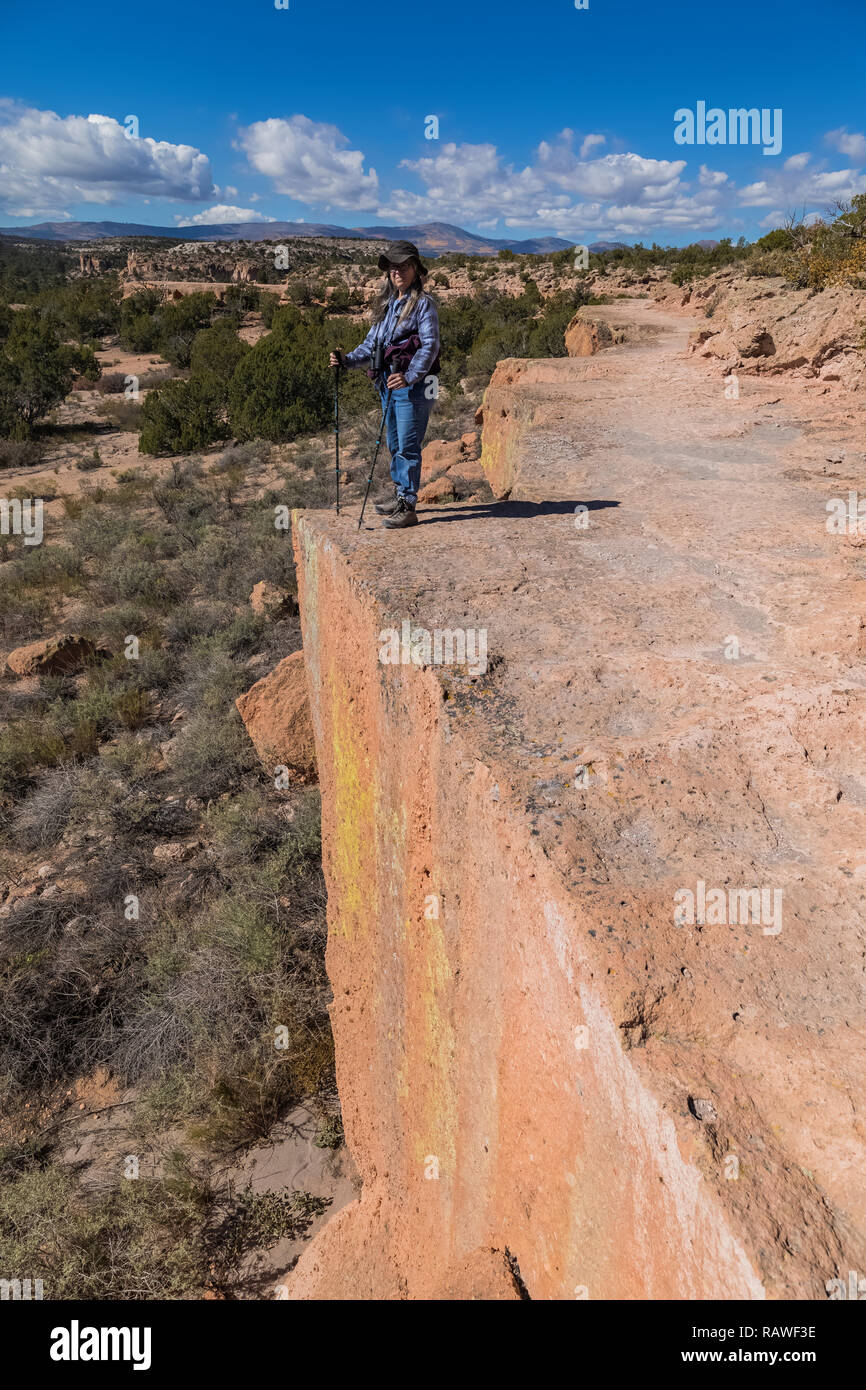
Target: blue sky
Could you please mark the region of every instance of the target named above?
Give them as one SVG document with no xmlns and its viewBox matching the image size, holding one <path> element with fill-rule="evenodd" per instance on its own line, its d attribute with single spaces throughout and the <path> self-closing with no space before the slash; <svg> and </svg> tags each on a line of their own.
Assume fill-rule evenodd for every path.
<svg viewBox="0 0 866 1390">
<path fill-rule="evenodd" d="M 816 214 L 866 188 L 865 1 L 731 0 L 725 5 L 595 0 L 579 11 L 572 0 L 462 4 L 444 0 L 380 18 L 381 9 L 344 0 L 289 0 L 285 10 L 268 0 L 192 4 L 154 0 L 141 8 L 94 0 L 84 7 L 45 1 L 16 7 L 1 20 L 5 59 L 0 92 L 0 226 L 47 220 L 115 220 L 161 224 L 272 219 L 332 222 L 350 226 L 442 220 L 496 236 L 560 235 L 577 242 L 607 239 L 683 244 L 700 237 L 758 235 L 793 211 Z M 702 102 L 725 113 L 734 107 L 781 110 L 782 151 L 767 156 L 758 144 L 676 144 L 674 113 Z M 439 139 L 425 139 L 425 117 L 439 120 Z M 137 117 L 138 139 L 128 139 L 124 121 Z"/>
</svg>

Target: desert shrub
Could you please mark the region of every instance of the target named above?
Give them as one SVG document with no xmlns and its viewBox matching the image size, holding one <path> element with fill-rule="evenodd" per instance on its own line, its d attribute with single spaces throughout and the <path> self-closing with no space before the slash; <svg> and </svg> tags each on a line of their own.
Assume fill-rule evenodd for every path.
<svg viewBox="0 0 866 1390">
<path fill-rule="evenodd" d="M 821 289 L 828 285 L 851 284 L 859 288 L 866 288 L 866 194 L 858 194 L 850 202 L 839 204 L 836 218 L 831 223 L 818 222 L 808 229 L 808 237 L 804 238 L 802 228 L 793 228 L 794 248 L 791 265 L 786 269 L 789 277 L 812 288 Z"/>
<path fill-rule="evenodd" d="M 95 559 L 101 564 L 128 538 L 135 540 L 141 533 L 141 521 L 133 514 L 103 509 L 92 502 L 84 508 L 68 530 L 71 555 L 77 558 L 79 566 L 82 560 Z"/>
<path fill-rule="evenodd" d="M 209 292 L 197 292 L 162 306 L 157 315 L 160 331 L 158 347 L 160 352 L 174 367 L 189 367 L 193 342 L 198 332 L 209 325 L 216 303 L 215 296 Z"/>
<path fill-rule="evenodd" d="M 164 628 L 166 639 L 176 647 L 186 646 L 197 636 L 209 636 L 230 620 L 234 612 L 231 603 L 197 599 L 176 605 L 166 619 Z"/>
<path fill-rule="evenodd" d="M 197 333 L 209 325 L 216 306 L 216 296 L 210 292 L 196 292 L 174 301 L 164 302 L 158 292 L 145 290 L 124 300 L 121 306 L 120 339 L 124 345 L 139 353 L 158 352 L 175 367 L 185 368 L 189 366 L 192 344 Z"/>
<path fill-rule="evenodd" d="M 257 1193 L 250 1186 L 241 1193 L 215 1229 L 211 1246 L 219 1284 L 228 1284 L 249 1252 L 269 1247 L 286 1238 L 297 1239 L 307 1232 L 312 1221 L 326 1210 L 332 1199 L 318 1197 L 303 1191 L 279 1192 L 268 1190 Z"/>
<path fill-rule="evenodd" d="M 38 718 L 20 718 L 0 729 L 0 797 L 7 797 L 31 783 L 40 768 L 53 766 L 62 761 L 67 754 L 66 742 L 59 730 L 47 726 Z"/>
<path fill-rule="evenodd" d="M 275 293 L 266 292 L 261 295 L 260 310 L 264 326 L 268 329 L 272 328 L 273 320 L 279 308 L 279 298 Z M 296 302 L 301 303 L 297 299 Z"/>
<path fill-rule="evenodd" d="M 193 342 L 190 357 L 191 379 L 198 383 L 209 396 L 218 409 L 227 405 L 229 383 L 237 366 L 251 350 L 249 345 L 241 340 L 232 326 L 224 320 L 199 332 Z"/>
<path fill-rule="evenodd" d="M 175 1092 L 175 1100 L 194 1114 L 198 1124 L 191 1134 L 216 1147 L 232 1147 L 264 1133 L 289 1104 L 332 1086 L 333 1059 L 325 1005 L 327 994 L 322 956 L 324 890 L 319 869 L 318 798 L 310 792 L 275 846 L 260 862 L 237 864 L 233 884 L 187 921 L 165 920 L 149 938 L 146 980 L 140 1003 L 120 1030 L 112 1065 L 131 1080 L 158 1084 L 180 1069 L 195 1076 L 195 1085 Z M 285 1027 L 288 1047 L 274 1049 L 274 1029 Z M 267 834 L 246 841 L 260 848 L 269 842 Z M 231 835 L 231 820 L 222 826 L 222 843 Z"/>
<path fill-rule="evenodd" d="M 115 429 L 127 432 L 137 432 L 141 426 L 142 416 L 142 404 L 134 399 L 123 396 L 118 396 L 102 402 L 97 405 L 97 413 L 102 420 Z"/>
<path fill-rule="evenodd" d="M 20 468 L 34 465 L 40 461 L 44 452 L 44 445 L 38 440 L 22 440 L 0 439 L 0 468 Z"/>
<path fill-rule="evenodd" d="M 176 369 L 168 365 L 164 367 L 157 367 L 139 377 L 139 390 L 143 392 L 164 384 L 167 380 L 178 377 L 188 378 L 188 369 Z"/>
<path fill-rule="evenodd" d="M 267 441 L 256 439 L 243 442 L 233 442 L 214 463 L 211 468 L 211 473 L 227 472 L 233 470 L 240 470 L 241 476 L 258 472 L 262 466 L 270 462 L 272 455 L 272 445 Z"/>
<path fill-rule="evenodd" d="M 82 787 L 90 778 L 90 771 L 81 764 L 59 762 L 52 770 L 42 773 L 33 789 L 16 810 L 13 822 L 13 831 L 17 844 L 29 851 L 41 846 L 53 845 L 61 836 L 71 817 L 75 815 L 76 800 Z"/>
<path fill-rule="evenodd" d="M 84 1193 L 69 1170 L 32 1160 L 0 1189 L 0 1263 L 4 1269 L 25 1271 L 25 1277 L 42 1278 L 45 1298 L 61 1300 L 123 1300 L 184 1299 L 201 1296 L 209 1282 L 213 1253 L 207 1239 L 207 1219 L 214 1199 L 206 1184 L 194 1178 L 180 1155 L 170 1162 L 166 1177 L 124 1181 L 95 1193 Z"/>
<path fill-rule="evenodd" d="M 11 488 L 4 490 L 4 494 L 8 500 L 17 499 L 24 500 L 33 498 L 34 490 L 38 492 L 38 496 L 45 502 L 56 499 L 60 495 L 58 485 L 53 482 L 40 479 L 36 490 L 32 485 L 18 484 Z"/>
<path fill-rule="evenodd" d="M 75 466 L 78 471 L 92 471 L 102 467 L 102 460 L 98 448 L 94 448 L 91 453 L 79 455 L 75 461 Z"/>
<path fill-rule="evenodd" d="M 261 308 L 262 298 L 271 297 L 267 292 L 262 292 L 254 283 L 239 283 L 228 286 L 223 295 L 223 303 L 228 310 L 241 315 Z"/>
<path fill-rule="evenodd" d="M 129 550 L 118 555 L 118 563 L 102 576 L 100 586 L 112 602 L 135 601 L 147 607 L 167 609 L 177 601 L 180 590 L 167 568 L 155 562 L 146 546 Z"/>
<path fill-rule="evenodd" d="M 205 447 L 228 434 L 219 409 L 207 387 L 195 379 L 188 381 L 173 379 L 149 393 L 141 408 L 141 432 L 139 438 L 139 452 L 150 455 L 186 453 Z"/>
<path fill-rule="evenodd" d="M 343 284 L 338 284 L 332 291 L 328 300 L 328 307 L 330 312 L 337 313 L 349 312 L 357 303 L 357 296 L 350 292 L 349 288 Z"/>
<path fill-rule="evenodd" d="M 0 1151 L 0 1256 L 4 1270 L 22 1271 L 22 1278 L 41 1279 L 45 1299 L 78 1301 L 84 1299 L 115 1302 L 199 1299 L 217 1290 L 231 1295 L 250 1253 L 307 1234 L 314 1219 L 327 1210 L 330 1200 L 299 1190 L 288 1192 L 216 1189 L 204 1164 L 176 1148 L 168 1154 L 162 1175 L 129 1181 L 119 1178 L 94 1190 L 83 1189 L 69 1170 L 50 1160 L 46 1146 L 32 1141 L 5 1145 Z"/>
<path fill-rule="evenodd" d="M 183 703 L 193 711 L 172 755 L 172 779 L 176 785 L 200 797 L 214 797 L 236 787 L 242 775 L 256 767 L 255 753 L 234 702 L 249 685 L 248 674 L 236 660 L 231 628 L 194 638 L 184 657 L 186 676 L 182 694 Z"/>
<path fill-rule="evenodd" d="M 0 939 L 0 1004 L 0 1071 L 20 1095 L 87 1072 L 106 1055 L 106 1039 L 112 1032 L 112 1011 L 132 978 L 128 961 L 137 953 L 136 934 L 109 903 L 99 916 L 80 909 L 87 906 L 66 895 L 56 894 L 50 898 L 29 899 L 14 908 L 5 921 Z"/>
<path fill-rule="evenodd" d="M 0 351 L 0 435 L 17 440 L 28 440 L 32 435 L 36 422 L 69 393 L 76 375 L 82 375 L 95 382 L 100 372 L 99 364 L 90 348 L 71 346 L 63 342 L 50 322 L 29 309 L 15 313 L 10 332 Z"/>
<path fill-rule="evenodd" d="M 579 289 L 552 297 L 545 303 L 543 312 L 533 325 L 529 335 L 529 355 L 533 357 L 555 357 L 567 355 L 565 344 L 565 330 L 576 312 L 587 301 L 585 292 Z"/>
<path fill-rule="evenodd" d="M 82 631 L 119 650 L 128 635 L 134 635 L 144 640 L 161 634 L 160 630 L 154 628 L 154 613 L 141 602 L 127 601 L 113 603 L 105 601 L 104 590 L 100 589 L 92 591 L 93 604 L 83 608 L 78 625 Z M 102 679 L 103 665 L 92 668 L 87 679 Z"/>
<path fill-rule="evenodd" d="M 124 393 L 126 389 L 126 374 L 117 372 L 108 373 L 104 373 L 94 385 L 95 389 L 102 395 L 115 395 Z"/>
<path fill-rule="evenodd" d="M 15 558 L 8 560 L 4 566 L 3 583 L 0 587 L 0 631 L 7 642 L 26 637 L 30 640 L 49 620 L 64 597 L 76 591 L 81 585 L 81 561 L 68 546 L 42 546 L 18 548 Z"/>
<path fill-rule="evenodd" d="M 120 300 L 117 282 L 114 276 L 101 276 L 91 280 L 80 280 L 44 291 L 30 301 L 40 314 L 50 322 L 61 336 L 81 341 L 97 339 L 116 332 L 120 323 Z"/>
<path fill-rule="evenodd" d="M 323 427 L 333 413 L 332 382 L 327 365 L 328 342 L 322 313 L 303 316 L 293 307 L 284 307 L 275 314 L 271 334 L 260 340 L 240 362 L 232 378 L 229 390 L 229 417 L 233 433 L 240 439 L 262 438 L 273 441 L 288 440 Z"/>
</svg>

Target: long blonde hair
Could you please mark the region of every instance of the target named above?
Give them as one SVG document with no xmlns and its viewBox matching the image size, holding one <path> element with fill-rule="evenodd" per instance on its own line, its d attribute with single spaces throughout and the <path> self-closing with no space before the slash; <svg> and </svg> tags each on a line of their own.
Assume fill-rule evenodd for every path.
<svg viewBox="0 0 866 1390">
<path fill-rule="evenodd" d="M 374 305 L 372 325 L 376 326 L 384 320 L 393 299 L 398 296 L 398 292 L 391 280 L 390 273 L 387 273 Z M 425 277 L 422 273 L 418 262 L 413 260 L 416 276 L 407 293 L 407 300 L 398 319 L 398 325 L 404 321 L 414 310 L 421 296 L 427 293 L 424 287 Z"/>
</svg>

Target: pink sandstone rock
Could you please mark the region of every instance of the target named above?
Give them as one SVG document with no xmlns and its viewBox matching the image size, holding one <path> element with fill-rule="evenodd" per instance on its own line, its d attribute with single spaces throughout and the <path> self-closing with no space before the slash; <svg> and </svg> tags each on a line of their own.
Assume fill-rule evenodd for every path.
<svg viewBox="0 0 866 1390">
<path fill-rule="evenodd" d="M 456 496 L 454 485 L 449 476 L 445 475 L 426 484 L 420 491 L 418 495 L 419 501 L 423 503 L 440 503 L 454 501 Z"/>
<path fill-rule="evenodd" d="M 268 674 L 237 699 L 236 704 L 262 764 L 271 775 L 277 766 L 287 767 L 290 780 L 299 783 L 314 781 L 316 777 L 316 760 L 307 689 L 307 685 L 302 652 L 296 652 L 285 658 Z"/>
<path fill-rule="evenodd" d="M 7 658 L 7 668 L 13 675 L 22 676 L 71 674 L 83 669 L 87 663 L 107 654 L 103 652 L 88 638 L 75 634 L 62 634 L 49 638 L 33 642 L 12 651 Z"/>
<path fill-rule="evenodd" d="M 250 602 L 253 613 L 272 619 L 279 618 L 292 611 L 297 611 L 297 601 L 289 592 L 267 580 L 262 580 L 255 585 L 250 595 Z"/>
<path fill-rule="evenodd" d="M 852 776 L 866 746 L 864 602 L 859 553 L 825 528 L 827 487 L 845 492 L 855 464 L 836 459 L 831 482 L 815 460 L 815 427 L 864 438 L 864 406 L 810 396 L 804 430 L 802 382 L 747 383 L 738 402 L 726 399 L 719 377 L 684 351 L 693 320 L 635 301 L 635 323 L 658 331 L 588 359 L 501 363 L 485 401 L 484 459 L 494 444 L 511 447 L 513 489 L 536 503 L 424 523 L 407 535 L 357 531 L 353 517 L 296 512 L 294 530 L 304 644 L 321 781 L 336 1065 L 347 1141 L 364 1182 L 360 1196 L 317 1235 L 288 1279 L 291 1298 L 500 1297 L 504 1253 L 516 1286 L 535 1299 L 824 1299 L 828 1280 L 866 1266 L 866 1016 L 863 852 L 866 808 Z M 487 667 L 382 664 L 382 632 L 402 624 L 486 633 Z M 677 921 L 676 904 L 687 890 L 699 904 L 703 884 L 715 907 Z M 769 893 L 766 915 L 738 916 L 738 893 Z"/>
</svg>

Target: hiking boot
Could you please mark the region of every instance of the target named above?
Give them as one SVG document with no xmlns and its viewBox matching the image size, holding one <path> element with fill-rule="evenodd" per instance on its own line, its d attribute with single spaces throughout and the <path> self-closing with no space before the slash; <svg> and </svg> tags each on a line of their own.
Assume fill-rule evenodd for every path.
<svg viewBox="0 0 866 1390">
<path fill-rule="evenodd" d="M 374 503 L 375 510 L 379 515 L 390 516 L 394 514 L 397 510 L 400 502 L 399 495 L 395 486 L 394 492 L 394 496 L 389 500 Z"/>
<path fill-rule="evenodd" d="M 393 513 L 384 520 L 383 526 L 388 529 L 401 529 L 417 525 L 418 521 L 415 506 L 409 504 L 402 498 L 398 498 L 397 505 Z"/>
</svg>

